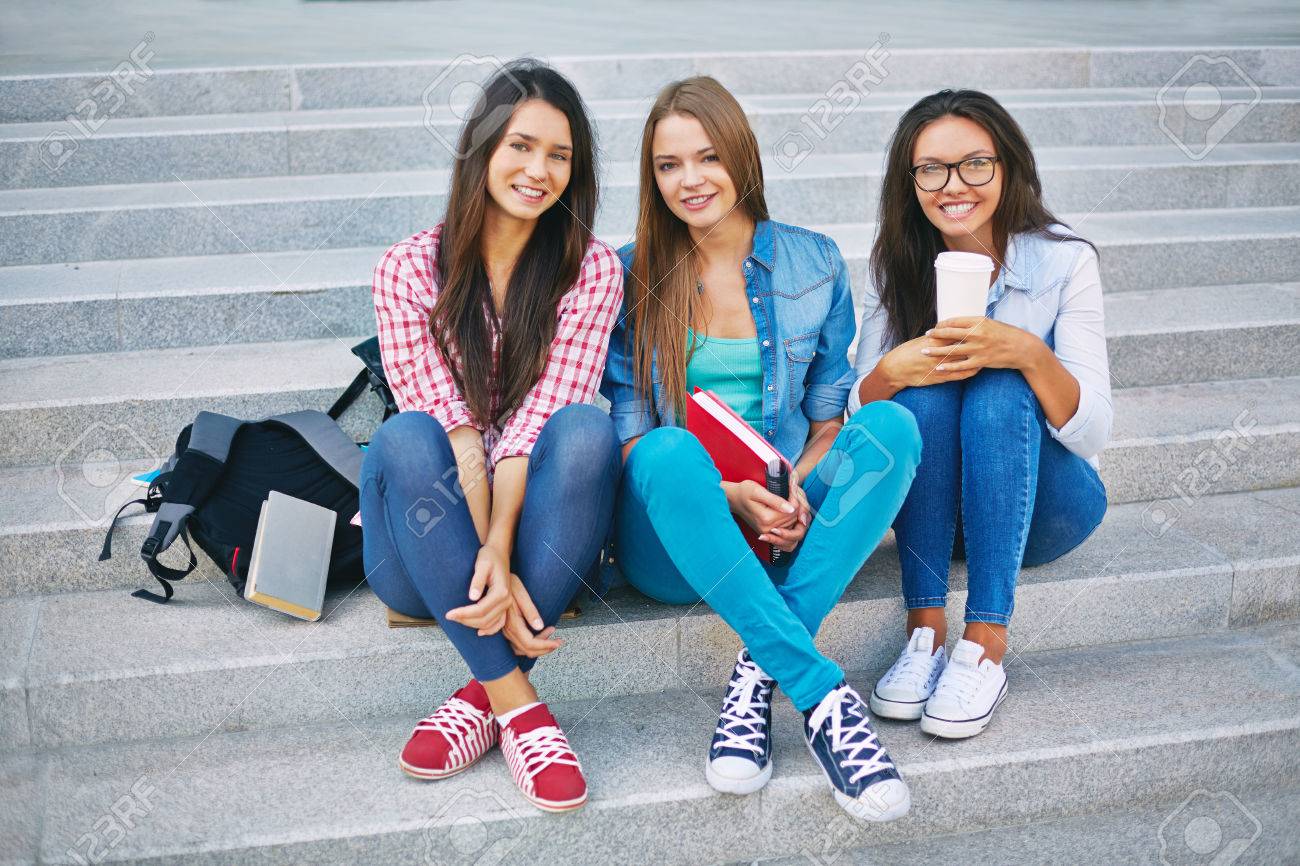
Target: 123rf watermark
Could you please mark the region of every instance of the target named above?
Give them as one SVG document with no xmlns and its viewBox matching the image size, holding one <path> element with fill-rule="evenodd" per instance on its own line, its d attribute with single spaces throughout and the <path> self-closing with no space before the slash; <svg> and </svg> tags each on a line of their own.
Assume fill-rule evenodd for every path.
<svg viewBox="0 0 1300 866">
<path fill-rule="evenodd" d="M 881 33 L 875 43 L 840 76 L 799 118 L 801 128 L 787 131 L 774 145 L 773 155 L 778 165 L 787 172 L 792 171 L 814 151 L 819 143 L 826 140 L 862 102 L 863 98 L 889 76 L 885 64 L 891 53 L 884 47 L 891 39 L 890 33 Z"/>
<path fill-rule="evenodd" d="M 1258 421 L 1249 409 L 1244 409 L 1234 419 L 1231 426 L 1222 430 L 1196 455 L 1191 464 L 1178 473 L 1173 484 L 1174 496 L 1150 502 L 1142 512 L 1141 519 L 1144 529 L 1155 538 L 1163 536 L 1180 518 L 1185 508 L 1190 508 L 1202 497 L 1212 491 L 1216 483 L 1237 463 L 1238 454 L 1249 454 Z"/>
<path fill-rule="evenodd" d="M 455 464 L 447 468 L 433 485 L 436 496 L 420 497 L 406 511 L 406 525 L 418 538 L 422 538 L 434 529 L 446 515 L 448 507 L 454 508 L 467 498 L 468 494 L 489 477 L 486 456 L 481 450 L 472 448 L 459 455 Z M 445 500 L 446 506 L 439 500 Z"/>
<path fill-rule="evenodd" d="M 155 55 L 151 45 L 155 37 L 152 32 L 147 32 L 144 37 L 128 54 L 128 59 L 121 62 L 104 78 L 92 87 L 88 96 L 76 105 L 65 119 L 66 128 L 53 131 L 43 139 L 39 147 L 39 158 L 51 174 L 62 168 L 79 147 L 79 141 L 89 140 L 135 95 L 137 86 L 152 79 L 155 71 L 148 65 Z"/>
<path fill-rule="evenodd" d="M 156 806 L 157 789 L 149 783 L 146 776 L 141 776 L 131 786 L 128 793 L 117 798 L 105 813 L 94 822 L 90 831 L 80 836 L 66 852 L 73 862 L 82 865 L 103 863 L 113 850 L 146 818 L 151 814 Z"/>
<path fill-rule="evenodd" d="M 1204 158 L 1237 127 L 1262 99 L 1262 89 L 1231 57 L 1198 54 L 1191 57 L 1157 92 L 1158 122 L 1161 129 L 1190 159 L 1199 161 Z"/>
<path fill-rule="evenodd" d="M 1160 863 L 1166 866 L 1181 866 L 1185 864 L 1206 864 L 1210 866 L 1229 866 L 1237 861 L 1262 833 L 1262 824 L 1235 796 L 1226 791 L 1211 792 L 1200 788 L 1187 797 L 1161 824 L 1157 833 L 1160 845 Z"/>
<path fill-rule="evenodd" d="M 424 863 L 428 866 L 497 866 L 506 860 L 521 842 L 526 826 L 525 822 L 505 800 L 492 791 L 462 789 L 454 794 L 426 823 L 423 829 L 424 844 Z"/>
</svg>

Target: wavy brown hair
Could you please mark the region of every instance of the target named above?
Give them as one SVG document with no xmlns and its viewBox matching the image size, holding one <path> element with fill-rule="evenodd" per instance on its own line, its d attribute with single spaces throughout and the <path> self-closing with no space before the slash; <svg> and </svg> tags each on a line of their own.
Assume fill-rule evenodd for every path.
<svg viewBox="0 0 1300 866">
<path fill-rule="evenodd" d="M 636 389 L 647 400 L 652 394 L 652 367 L 657 365 L 662 387 L 671 398 L 678 418 L 684 417 L 686 396 L 687 325 L 697 323 L 696 266 L 688 226 L 672 213 L 659 191 L 655 176 L 653 138 L 657 124 L 667 116 L 682 115 L 698 120 L 738 192 L 737 206 L 753 223 L 768 219 L 758 143 L 743 110 L 732 94 L 712 77 L 698 76 L 671 83 L 660 92 L 646 120 L 641 140 L 639 208 L 630 283 L 624 286 L 633 320 L 627 331 Z"/>
<path fill-rule="evenodd" d="M 467 156 L 455 162 L 437 256 L 440 292 L 430 317 L 430 333 L 474 419 L 485 426 L 499 424 L 513 413 L 542 374 L 556 330 L 558 304 L 577 280 L 591 237 L 589 226 L 594 224 L 598 193 L 593 136 L 584 104 L 573 85 L 557 71 L 537 61 L 525 59 L 509 63 L 489 80 L 460 136 L 458 152 Z M 481 251 L 481 241 L 489 194 L 487 190 L 488 164 L 507 130 L 509 117 L 520 103 L 537 98 L 563 112 L 568 120 L 572 145 L 570 180 L 557 202 L 541 215 L 512 272 L 501 317 L 497 316 Z M 493 354 L 492 331 L 500 333 L 500 358 Z"/>
<path fill-rule="evenodd" d="M 917 337 L 936 324 L 934 260 L 946 247 L 940 231 L 926 217 L 917 198 L 911 171 L 914 145 L 925 125 L 947 116 L 967 118 L 983 127 L 993 140 L 998 158 L 995 170 L 1003 172 L 1001 200 L 991 220 L 997 257 L 1003 261 L 1009 236 L 1030 231 L 1065 240 L 1084 240 L 1071 234 L 1061 235 L 1048 228 L 1061 222 L 1042 203 L 1042 189 L 1031 147 L 1020 126 L 997 100 L 979 90 L 944 90 L 922 98 L 903 115 L 890 141 L 879 203 L 878 230 L 870 258 L 871 277 L 887 317 L 881 350 Z"/>
</svg>

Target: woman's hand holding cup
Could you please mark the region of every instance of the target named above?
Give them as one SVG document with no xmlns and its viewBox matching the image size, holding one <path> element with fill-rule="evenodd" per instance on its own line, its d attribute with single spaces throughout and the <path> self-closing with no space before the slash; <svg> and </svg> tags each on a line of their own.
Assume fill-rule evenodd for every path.
<svg viewBox="0 0 1300 866">
<path fill-rule="evenodd" d="M 966 371 L 938 370 L 938 364 L 950 364 L 959 360 L 965 360 L 964 347 L 956 340 L 924 335 L 903 343 L 886 353 L 879 363 L 889 382 L 900 390 L 906 387 L 919 387 L 970 378 L 977 370 Z"/>
<path fill-rule="evenodd" d="M 1022 369 L 1034 360 L 1037 352 L 1046 347 L 1042 340 L 1021 328 L 981 316 L 951 318 L 940 322 L 921 339 L 935 339 L 944 345 L 922 348 L 923 355 L 935 362 L 936 375 L 964 378 L 984 368 L 1011 369 Z"/>
</svg>

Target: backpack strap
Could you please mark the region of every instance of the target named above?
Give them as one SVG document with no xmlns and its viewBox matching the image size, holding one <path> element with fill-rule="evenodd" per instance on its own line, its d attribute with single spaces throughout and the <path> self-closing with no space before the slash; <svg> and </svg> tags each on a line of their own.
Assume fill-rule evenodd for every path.
<svg viewBox="0 0 1300 866">
<path fill-rule="evenodd" d="M 163 587 L 164 597 L 143 589 L 131 593 L 136 597 L 164 604 L 175 594 L 169 582 L 184 579 L 197 568 L 197 559 L 186 535 L 183 540 L 189 555 L 189 564 L 183 569 L 169 568 L 158 561 L 158 556 L 185 533 L 186 522 L 210 491 L 210 486 L 192 486 L 179 491 L 171 484 L 168 492 L 182 501 L 167 501 L 166 494 L 158 506 L 152 526 L 142 545 L 141 556 L 150 571 Z M 216 471 L 209 480 L 214 481 L 227 460 L 233 438 L 245 421 L 202 410 L 191 426 L 189 441 L 185 453 L 175 458 L 178 464 L 187 457 L 215 464 Z"/>
<path fill-rule="evenodd" d="M 353 404 L 370 383 L 371 373 L 366 369 L 362 369 L 334 403 L 327 411 L 328 418 L 336 420 Z"/>
<path fill-rule="evenodd" d="M 310 447 L 342 477 L 358 488 L 363 455 L 358 445 L 341 429 L 332 416 L 313 410 L 303 410 L 296 412 L 274 416 L 265 420 L 284 425 L 297 432 Z"/>
<path fill-rule="evenodd" d="M 354 346 L 351 351 L 363 364 L 368 375 L 369 387 L 380 400 L 384 408 L 382 419 L 383 422 L 399 411 L 383 365 L 381 351 L 378 337 L 374 336 Z M 343 397 L 334 405 L 338 407 L 343 401 Z M 339 417 L 331 412 L 331 417 Z"/>
</svg>

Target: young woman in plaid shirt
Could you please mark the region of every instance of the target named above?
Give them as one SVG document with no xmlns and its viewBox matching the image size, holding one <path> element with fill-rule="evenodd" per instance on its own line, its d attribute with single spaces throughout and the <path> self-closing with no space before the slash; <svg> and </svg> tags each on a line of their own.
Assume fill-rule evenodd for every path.
<svg viewBox="0 0 1300 866">
<path fill-rule="evenodd" d="M 553 812 L 579 808 L 587 799 L 586 779 L 564 735 L 528 680 L 534 660 L 560 647 L 553 626 L 595 561 L 609 525 L 620 457 L 611 420 L 591 403 L 599 387 L 612 327 L 622 301 L 623 270 L 615 251 L 592 236 L 598 188 L 591 130 L 580 96 L 563 76 L 543 64 L 516 61 L 494 75 L 461 135 L 444 222 L 392 246 L 375 269 L 373 292 L 384 366 L 401 412 L 377 431 L 364 462 L 361 487 L 366 569 L 371 586 L 388 606 L 407 615 L 436 618 L 473 673 L 469 683 L 418 724 L 400 757 L 400 766 L 415 778 L 441 779 L 466 769 L 499 742 L 515 782 L 531 803 Z"/>
</svg>

